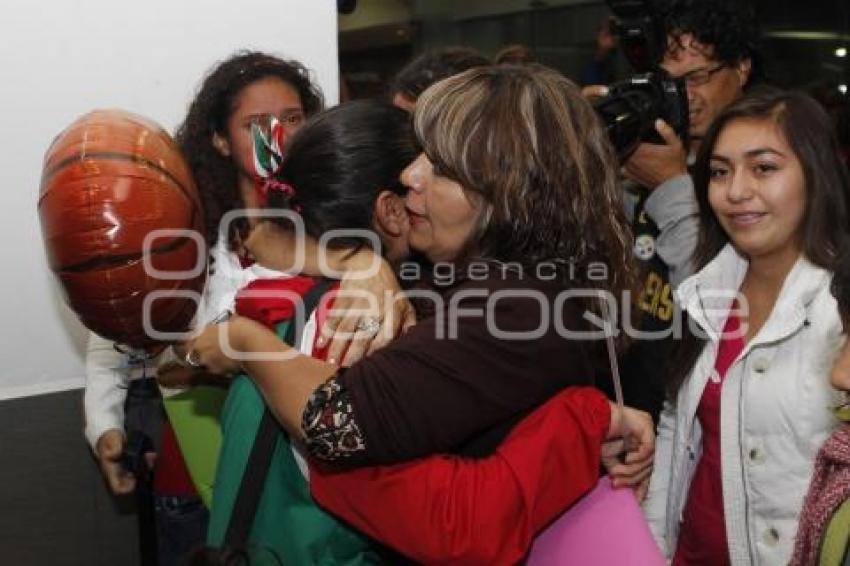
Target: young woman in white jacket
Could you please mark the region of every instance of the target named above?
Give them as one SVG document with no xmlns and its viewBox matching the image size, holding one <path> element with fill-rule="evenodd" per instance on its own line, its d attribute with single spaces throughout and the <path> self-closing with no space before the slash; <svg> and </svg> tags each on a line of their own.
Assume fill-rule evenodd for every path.
<svg viewBox="0 0 850 566">
<path fill-rule="evenodd" d="M 685 316 L 684 336 L 671 363 L 669 395 L 660 419 L 654 469 L 644 507 L 655 537 L 673 564 L 752 564 L 785 565 L 791 557 L 798 518 L 818 448 L 837 423 L 830 409 L 839 403 L 839 393 L 829 385 L 830 366 L 843 337 L 836 302 L 829 292 L 838 249 L 847 236 L 849 183 L 828 116 L 815 101 L 802 94 L 761 89 L 727 107 L 707 133 L 699 153 L 695 175 L 701 225 L 696 261 L 703 268 L 680 285 L 676 296 Z"/>
</svg>

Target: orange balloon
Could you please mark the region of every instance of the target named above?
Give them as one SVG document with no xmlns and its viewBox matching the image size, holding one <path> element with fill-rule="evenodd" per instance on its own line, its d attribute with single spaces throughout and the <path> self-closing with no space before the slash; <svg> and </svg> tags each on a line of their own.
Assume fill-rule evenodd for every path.
<svg viewBox="0 0 850 566">
<path fill-rule="evenodd" d="M 192 321 L 205 280 L 207 255 L 203 238 L 204 221 L 201 201 L 189 169 L 177 145 L 163 128 L 144 118 L 121 110 L 96 110 L 77 119 L 55 139 L 45 154 L 38 207 L 48 263 L 64 289 L 67 301 L 86 327 L 104 337 L 135 348 L 150 348 L 160 342 L 149 330 L 172 333 L 185 331 Z M 156 230 L 166 230 L 146 243 L 144 238 Z M 145 328 L 143 312 L 147 308 L 150 328 Z M 157 298 L 145 306 L 145 297 Z"/>
</svg>

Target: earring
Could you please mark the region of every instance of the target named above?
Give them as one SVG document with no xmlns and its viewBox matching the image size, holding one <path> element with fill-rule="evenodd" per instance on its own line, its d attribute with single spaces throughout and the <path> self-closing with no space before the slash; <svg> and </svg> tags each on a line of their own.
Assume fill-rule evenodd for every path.
<svg viewBox="0 0 850 566">
<path fill-rule="evenodd" d="M 213 133 L 212 143 L 215 149 L 221 154 L 226 157 L 230 157 L 230 151 L 229 144 L 225 138 L 217 133 Z"/>
</svg>

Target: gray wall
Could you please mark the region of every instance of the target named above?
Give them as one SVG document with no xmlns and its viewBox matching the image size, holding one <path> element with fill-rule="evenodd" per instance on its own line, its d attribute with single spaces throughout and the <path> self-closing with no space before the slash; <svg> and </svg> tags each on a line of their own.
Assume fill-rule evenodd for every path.
<svg viewBox="0 0 850 566">
<path fill-rule="evenodd" d="M 138 563 L 137 522 L 132 499 L 117 500 L 109 495 L 82 435 L 81 391 L 77 390 L 0 402 L 0 564 L 19 566 L 134 566 Z"/>
<path fill-rule="evenodd" d="M 547 2 L 545 8 L 531 9 L 532 3 L 513 2 L 517 7 L 524 6 L 524 10 L 507 13 L 454 13 L 447 11 L 427 11 L 415 14 L 420 18 L 416 47 L 417 51 L 451 45 L 463 45 L 475 48 L 492 57 L 504 46 L 514 43 L 524 44 L 532 49 L 540 62 L 557 69 L 573 80 L 580 81 L 582 72 L 587 63 L 593 60 L 596 49 L 596 36 L 600 25 L 611 13 L 602 0 L 593 0 L 582 2 L 566 0 L 562 2 Z M 617 56 L 617 75 L 622 78 L 630 74 L 630 70 L 622 57 Z"/>
</svg>

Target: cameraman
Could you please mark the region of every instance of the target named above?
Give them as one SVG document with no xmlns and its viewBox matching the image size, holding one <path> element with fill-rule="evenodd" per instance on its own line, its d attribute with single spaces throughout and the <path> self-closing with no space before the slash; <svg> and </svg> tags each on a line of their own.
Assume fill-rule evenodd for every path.
<svg viewBox="0 0 850 566">
<path fill-rule="evenodd" d="M 634 304 L 639 315 L 639 330 L 663 333 L 671 328 L 674 311 L 673 291 L 693 270 L 692 258 L 697 242 L 698 226 L 697 205 L 692 178 L 688 170 L 705 132 L 718 113 L 742 95 L 754 78 L 754 62 L 758 61 L 757 42 L 758 29 L 753 12 L 745 4 L 727 0 L 672 0 L 661 9 L 656 17 L 656 25 L 663 26 L 666 45 L 658 65 L 672 75 L 685 79 L 689 106 L 689 144 L 686 148 L 672 128 L 660 119 L 655 126 L 665 144 L 642 143 L 624 165 L 623 172 L 632 183 L 627 183 L 624 198 L 632 223 L 635 239 L 634 253 L 641 268 L 641 291 Z M 637 339 L 624 362 L 624 385 L 630 404 L 648 411 L 657 419 L 664 396 L 663 372 L 670 350 L 670 340 Z M 600 93 L 600 87 L 587 87 L 585 92 L 591 95 Z"/>
<path fill-rule="evenodd" d="M 624 174 L 638 185 L 632 192 L 636 207 L 632 216 L 636 229 L 641 223 L 641 214 L 645 212 L 645 222 L 657 232 L 655 249 L 663 265 L 662 280 L 675 286 L 692 272 L 691 257 L 696 243 L 697 225 L 697 211 L 692 179 L 688 173 L 688 166 L 696 152 L 705 132 L 718 113 L 739 97 L 750 83 L 756 51 L 757 27 L 753 13 L 744 4 L 727 0 L 674 0 L 659 14 L 668 43 L 659 65 L 674 77 L 684 78 L 687 88 L 689 108 L 689 147 L 685 148 L 670 127 L 662 122 L 657 124 L 657 130 L 666 143 L 662 145 L 642 143 L 625 164 Z"/>
</svg>

